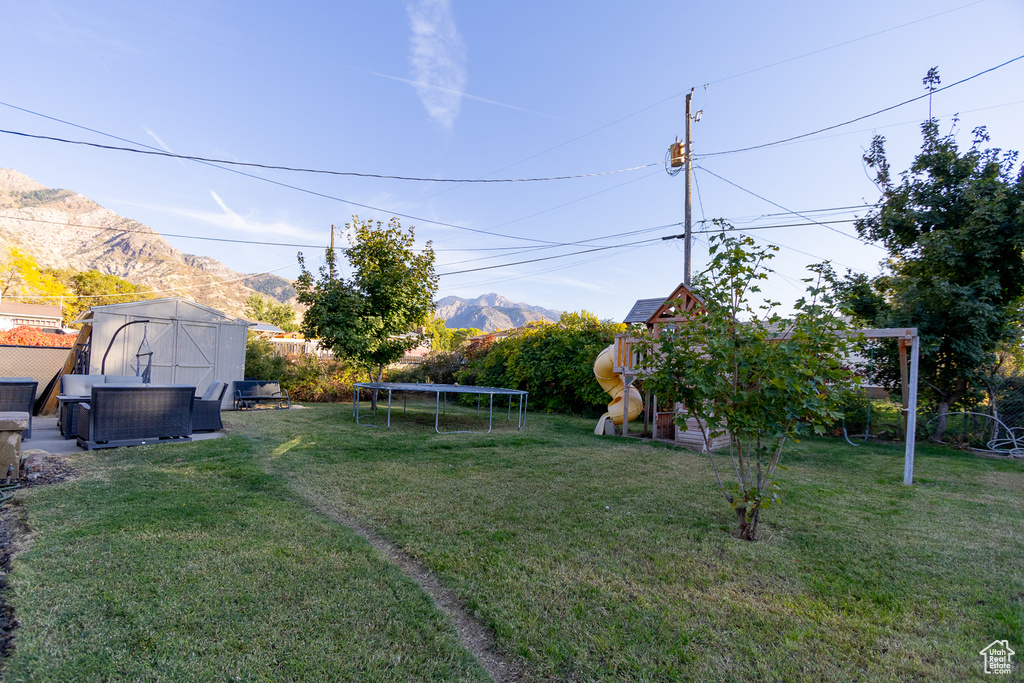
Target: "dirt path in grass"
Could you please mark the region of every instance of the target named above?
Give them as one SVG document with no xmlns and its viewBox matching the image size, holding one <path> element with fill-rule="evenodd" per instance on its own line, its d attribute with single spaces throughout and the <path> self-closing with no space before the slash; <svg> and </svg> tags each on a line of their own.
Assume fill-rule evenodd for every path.
<svg viewBox="0 0 1024 683">
<path fill-rule="evenodd" d="M 421 587 L 433 600 L 437 606 L 454 624 L 462 645 L 478 658 L 495 683 L 523 681 L 529 680 L 522 667 L 506 658 L 496 651 L 493 639 L 487 629 L 468 613 L 454 592 L 443 586 L 435 575 L 389 540 L 352 518 L 307 495 L 307 499 L 313 503 L 318 513 L 349 528 L 367 541 Z"/>
</svg>

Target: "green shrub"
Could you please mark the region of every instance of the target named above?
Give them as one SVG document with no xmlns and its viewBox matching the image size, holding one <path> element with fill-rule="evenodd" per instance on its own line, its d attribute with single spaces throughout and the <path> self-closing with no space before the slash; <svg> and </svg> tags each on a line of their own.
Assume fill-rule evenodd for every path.
<svg viewBox="0 0 1024 683">
<path fill-rule="evenodd" d="M 529 406 L 536 410 L 588 416 L 601 415 L 609 399 L 594 378 L 593 365 L 599 353 L 613 341 L 615 333 L 625 331 L 624 325 L 600 320 L 588 312 L 564 313 L 556 324 L 534 324 L 500 341 L 490 338 L 467 348 L 465 366 L 456 375 L 460 383 L 481 386 L 495 386 L 530 391 Z"/>
<path fill-rule="evenodd" d="M 282 387 L 288 391 L 291 399 L 296 401 L 317 402 L 330 402 L 351 401 L 353 394 L 353 384 L 358 381 L 357 372 L 352 366 L 343 361 L 332 358 L 318 358 L 314 356 L 302 355 L 286 359 L 285 372 L 281 379 Z"/>
<path fill-rule="evenodd" d="M 282 380 L 288 362 L 284 357 L 277 355 L 274 345 L 266 339 L 250 333 L 246 346 L 244 377 L 262 380 Z"/>
<path fill-rule="evenodd" d="M 356 370 L 346 362 L 332 358 L 318 358 L 314 356 L 302 355 L 286 357 L 278 355 L 272 342 L 252 334 L 247 342 L 246 353 L 245 376 L 249 378 L 279 381 L 292 400 L 311 402 L 331 402 L 351 400 L 353 393 L 353 383 L 358 381 Z"/>
</svg>

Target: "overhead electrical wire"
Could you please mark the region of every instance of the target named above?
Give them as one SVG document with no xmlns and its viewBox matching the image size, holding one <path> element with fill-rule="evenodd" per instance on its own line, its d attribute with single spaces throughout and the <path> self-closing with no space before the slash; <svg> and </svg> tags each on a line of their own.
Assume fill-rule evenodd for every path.
<svg viewBox="0 0 1024 683">
<path fill-rule="evenodd" d="M 793 213 L 785 207 L 735 183 L 701 166 L 701 170 L 736 188 L 764 201 L 788 212 Z M 857 237 L 841 231 L 826 224 L 797 213 L 796 215 L 811 222 L 822 226 L 836 233 L 865 245 L 877 248 L 882 249 L 880 246 L 864 241 Z"/>
<path fill-rule="evenodd" d="M 236 168 L 226 167 L 203 161 L 196 161 L 202 164 L 278 186 L 337 202 L 419 222 L 481 234 L 543 244 L 561 244 L 557 242 L 493 232 L 429 219 L 356 202 L 324 193 L 256 175 Z M 148 149 L 157 150 L 153 146 L 128 139 L 24 108 L 0 102 L 0 104 L 27 113 L 114 139 Z"/>
<path fill-rule="evenodd" d="M 601 240 L 647 233 L 668 228 L 677 228 L 682 224 L 677 222 L 670 224 L 624 232 L 597 238 L 568 243 L 562 246 L 573 246 L 588 245 Z M 442 267 L 449 267 L 465 263 L 482 261 L 534 252 L 558 247 L 543 245 L 541 246 L 529 247 L 516 252 L 499 254 L 495 255 L 445 263 Z"/>
<path fill-rule="evenodd" d="M 545 269 L 517 275 L 513 275 L 496 279 L 490 278 L 473 282 L 467 282 L 460 283 L 459 287 L 473 287 L 485 285 L 490 286 L 496 284 L 528 278 L 535 278 L 541 275 L 577 267 L 598 261 L 614 257 L 619 257 L 636 250 L 651 247 L 655 243 L 650 243 L 627 248 L 620 252 L 600 255 L 568 264 L 564 264 Z"/>
<path fill-rule="evenodd" d="M 1024 55 L 1020 55 L 995 66 L 950 84 L 921 95 L 873 112 L 855 118 L 806 133 L 762 144 L 722 151 L 705 153 L 693 154 L 694 159 L 700 159 L 766 148 L 804 138 L 851 124 L 932 96 L 937 93 L 947 90 L 1018 61 L 1024 59 Z"/>
<path fill-rule="evenodd" d="M 723 82 L 795 61 L 864 40 L 941 16 L 987 2 L 989 0 L 976 0 L 976 1 L 895 26 L 880 30 L 873 33 L 848 40 L 809 52 L 724 77 L 710 81 L 705 85 L 710 85 Z"/>
<path fill-rule="evenodd" d="M 750 235 L 751 238 L 759 240 L 782 249 L 786 249 L 823 262 L 827 261 L 861 273 L 867 273 L 862 269 L 858 268 L 839 262 L 835 260 L 806 252 L 791 246 L 773 242 L 760 236 Z M 731 229 L 705 230 L 699 232 L 702 234 L 726 232 L 736 232 L 741 234 L 745 233 L 748 229 L 733 228 Z"/>
<path fill-rule="evenodd" d="M 940 16 L 967 8 L 988 1 L 986 0 L 976 0 L 976 1 L 895 26 L 891 27 L 810 52 L 728 76 L 709 81 L 705 86 L 723 82 L 729 80 L 811 56 L 856 42 L 935 18 Z M 502 167 L 488 174 L 493 175 L 573 143 L 631 118 L 684 95 L 689 91 L 682 91 L 660 100 L 575 137 L 515 162 Z M 435 193 L 432 197 L 442 193 Z"/>
<path fill-rule="evenodd" d="M 634 246 L 668 239 L 663 237 L 658 237 L 624 244 L 602 246 L 566 254 L 538 258 L 514 262 L 448 272 L 438 274 L 438 277 L 442 277 L 447 276 L 480 271 L 526 264 L 544 261 L 600 251 Z"/>
<path fill-rule="evenodd" d="M 267 246 L 277 246 L 307 248 L 326 248 L 323 244 L 318 245 L 310 244 L 287 243 L 232 239 L 157 232 L 153 230 L 139 230 L 113 227 L 93 226 L 81 224 L 52 221 L 14 216 L 0 215 L 0 220 L 8 220 L 25 221 L 71 227 L 76 227 L 121 233 L 154 235 L 160 237 L 169 237 L 198 240 Z"/>
<path fill-rule="evenodd" d="M 149 290 L 134 293 L 151 294 L 207 288 L 241 281 L 260 275 L 269 274 L 297 265 L 293 263 L 276 268 L 246 275 L 236 278 L 221 281 L 156 290 Z M 72 294 L 54 295 L 4 295 L 9 299 L 61 299 L 68 298 L 85 299 L 119 297 L 129 295 L 133 293 L 117 293 L 115 294 L 91 295 L 76 295 Z"/>
<path fill-rule="evenodd" d="M 0 133 L 41 140 L 84 146 L 111 151 L 118 151 L 151 156 L 155 156 L 214 164 L 220 164 L 270 170 L 315 174 L 422 182 L 467 184 L 472 183 L 508 183 L 553 181 L 588 178 L 623 173 L 658 166 L 658 161 L 619 170 L 573 175 L 529 178 L 475 179 L 464 179 L 413 177 L 357 172 L 350 172 L 303 168 L 248 162 L 242 162 L 174 153 L 164 150 L 124 147 L 10 130 L 0 129 Z"/>
</svg>

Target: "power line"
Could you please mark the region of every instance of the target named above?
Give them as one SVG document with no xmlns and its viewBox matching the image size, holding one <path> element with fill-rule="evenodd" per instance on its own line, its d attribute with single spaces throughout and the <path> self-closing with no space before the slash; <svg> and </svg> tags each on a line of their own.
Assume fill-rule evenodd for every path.
<svg viewBox="0 0 1024 683">
<path fill-rule="evenodd" d="M 701 170 L 751 195 L 777 207 L 811 222 L 822 226 L 836 233 L 864 244 L 880 249 L 883 249 L 877 245 L 863 241 L 856 237 L 843 232 L 837 229 L 808 217 L 791 211 L 785 207 L 737 184 L 703 167 L 701 167 Z"/>
<path fill-rule="evenodd" d="M 467 184 L 472 183 L 504 183 L 552 181 L 578 179 L 623 173 L 659 165 L 659 161 L 618 170 L 574 175 L 530 178 L 474 179 L 460 179 L 415 177 L 291 167 L 250 162 L 241 162 L 222 159 L 179 154 L 164 150 L 131 148 L 29 133 L 18 131 L 0 129 L 0 133 L 29 138 L 90 147 L 99 149 L 201 162 L 211 164 L 221 164 L 253 168 L 313 174 L 422 182 Z"/>
<path fill-rule="evenodd" d="M 72 294 L 54 295 L 5 295 L 4 298 L 23 299 L 59 299 L 72 297 L 82 299 L 105 298 L 127 296 L 134 294 L 152 294 L 206 288 L 242 281 L 258 275 L 269 274 L 292 267 L 297 264 L 291 263 L 277 268 L 247 275 L 240 277 L 216 282 L 170 288 L 159 290 L 149 290 L 142 292 L 138 292 L 96 295 L 76 295 Z"/>
<path fill-rule="evenodd" d="M 787 245 L 776 243 L 759 236 L 750 235 L 751 239 L 757 239 L 773 246 L 789 250 L 810 257 L 819 261 L 828 261 L 852 270 L 863 273 L 868 272 L 858 268 L 827 258 L 809 253 Z M 748 229 L 732 228 L 734 229 L 726 230 L 721 229 L 717 231 L 712 230 L 702 231 L 703 233 L 720 232 L 737 232 L 743 235 Z"/>
<path fill-rule="evenodd" d="M 837 219 L 837 220 L 782 224 L 758 226 L 746 226 L 742 228 L 734 228 L 735 230 L 740 231 L 789 228 L 792 227 L 804 227 L 818 225 L 829 227 L 825 224 L 846 223 L 852 223 L 858 219 Z M 693 232 L 697 233 L 705 234 L 721 232 L 721 229 L 706 229 Z M 709 221 L 700 221 L 706 223 Z"/>
<path fill-rule="evenodd" d="M 754 73 L 828 51 L 867 39 L 922 22 L 980 4 L 988 0 L 977 0 L 970 3 L 895 26 L 877 31 L 873 33 L 848 40 L 809 52 L 728 76 L 711 81 L 707 85 L 719 83 Z"/>
<path fill-rule="evenodd" d="M 490 278 L 468 283 L 462 283 L 459 287 L 473 287 L 485 285 L 489 286 L 496 284 L 528 278 L 535 278 L 540 275 L 578 267 L 584 265 L 616 256 L 621 256 L 636 250 L 649 247 L 655 245 L 653 243 L 624 248 L 624 251 L 617 253 L 605 254 L 568 264 L 559 265 L 551 268 L 497 279 Z"/>
<path fill-rule="evenodd" d="M 895 26 L 891 27 L 810 52 L 708 82 L 705 86 L 726 81 L 810 56 L 873 37 L 976 5 L 988 0 L 977 0 L 970 3 Z M 687 91 L 682 91 L 672 95 L 582 134 L 513 163 L 500 168 L 486 175 L 492 175 L 526 162 L 594 134 L 668 102 L 684 95 Z"/>
<path fill-rule="evenodd" d="M 324 248 L 324 245 L 286 243 L 218 238 L 168 233 L 160 233 L 153 230 L 138 230 L 114 227 L 105 227 L 28 218 L 14 216 L 0 215 L 0 219 L 49 224 L 61 226 L 86 228 L 102 231 L 109 231 L 123 233 L 154 235 L 160 237 L 171 237 L 207 241 L 269 246 L 297 247 L 302 248 Z"/>
<path fill-rule="evenodd" d="M 443 273 L 439 273 L 438 277 L 488 270 L 545 261 L 572 256 L 606 250 L 626 247 L 630 247 L 663 240 L 669 238 L 663 237 L 657 237 L 641 241 L 623 244 L 603 246 L 585 250 L 570 253 L 520 261 L 449 272 Z"/>
<path fill-rule="evenodd" d="M 767 143 L 724 151 L 697 154 L 693 156 L 699 159 L 761 149 L 782 144 L 848 125 L 895 109 L 928 97 L 936 93 L 944 91 L 1023 59 L 1024 54 L 941 88 L 870 113 L 836 124 L 798 135 Z"/>
<path fill-rule="evenodd" d="M 647 233 L 662 229 L 679 227 L 680 222 L 670 224 L 624 232 L 597 238 L 568 243 L 562 246 L 571 246 L 588 245 L 594 242 L 615 237 L 620 237 Z M 460 264 L 481 261 L 533 252 L 541 250 L 549 249 L 557 247 L 545 246 L 530 247 L 510 254 L 500 254 L 492 256 L 469 259 L 444 264 L 444 268 Z"/>
<path fill-rule="evenodd" d="M 221 166 L 205 161 L 196 161 L 201 164 L 307 194 L 357 207 L 419 222 L 492 236 L 537 243 L 557 245 L 561 243 L 551 241 L 493 232 L 429 219 L 356 202 L 324 193 L 249 173 L 239 169 Z M 148 149 L 157 150 L 155 147 L 51 116 L 5 103 L 0 101 L 0 104 L 27 113 L 114 139 Z"/>
</svg>

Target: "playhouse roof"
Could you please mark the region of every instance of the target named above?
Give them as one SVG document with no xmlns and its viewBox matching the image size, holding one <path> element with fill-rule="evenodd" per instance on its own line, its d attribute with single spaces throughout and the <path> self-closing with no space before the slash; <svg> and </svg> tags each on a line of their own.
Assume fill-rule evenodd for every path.
<svg viewBox="0 0 1024 683">
<path fill-rule="evenodd" d="M 634 323 L 645 323 L 665 302 L 664 298 L 660 297 L 651 299 L 643 299 L 636 301 L 632 308 L 623 321 L 625 324 Z"/>
<path fill-rule="evenodd" d="M 684 314 L 703 307 L 703 302 L 684 285 L 680 284 L 668 297 L 653 299 L 642 299 L 637 301 L 623 322 L 627 324 L 632 323 L 644 323 L 648 325 L 675 322 L 681 320 Z M 674 304 L 678 300 L 682 300 L 682 306 L 678 307 Z"/>
</svg>

